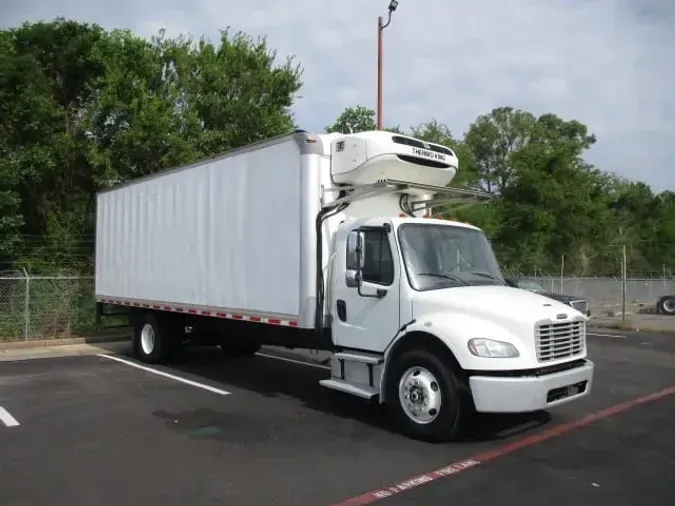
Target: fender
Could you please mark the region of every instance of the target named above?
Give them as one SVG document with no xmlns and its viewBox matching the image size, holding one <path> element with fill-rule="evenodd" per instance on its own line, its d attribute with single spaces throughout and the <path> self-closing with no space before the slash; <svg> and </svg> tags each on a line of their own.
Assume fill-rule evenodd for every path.
<svg viewBox="0 0 675 506">
<path fill-rule="evenodd" d="M 397 354 L 396 350 L 408 339 L 415 339 L 414 334 L 425 334 L 448 349 L 463 370 L 509 370 L 533 368 L 538 366 L 536 357 L 531 355 L 532 343 L 533 335 L 519 336 L 503 327 L 489 321 L 470 315 L 441 313 L 437 312 L 424 315 L 403 326 L 384 351 L 384 360 L 380 382 L 380 402 L 384 402 L 385 387 L 390 363 Z M 518 350 L 521 356 L 513 358 L 483 358 L 477 357 L 470 353 L 468 347 L 468 340 L 478 337 L 487 338 L 512 343 Z"/>
</svg>

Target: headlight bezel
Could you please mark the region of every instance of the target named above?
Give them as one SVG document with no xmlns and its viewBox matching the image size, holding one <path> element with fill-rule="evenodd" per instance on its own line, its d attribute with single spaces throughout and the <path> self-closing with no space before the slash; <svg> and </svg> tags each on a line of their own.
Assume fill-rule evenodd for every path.
<svg viewBox="0 0 675 506">
<path fill-rule="evenodd" d="M 514 344 L 504 341 L 480 337 L 476 337 L 469 340 L 467 344 L 467 348 L 472 355 L 479 358 L 494 359 L 505 359 L 520 358 L 520 352 Z M 505 351 L 504 353 L 497 353 L 498 347 Z"/>
</svg>

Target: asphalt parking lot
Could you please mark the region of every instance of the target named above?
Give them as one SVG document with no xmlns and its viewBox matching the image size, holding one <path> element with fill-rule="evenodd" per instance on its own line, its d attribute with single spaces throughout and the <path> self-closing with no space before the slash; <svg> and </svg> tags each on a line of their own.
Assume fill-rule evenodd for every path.
<svg viewBox="0 0 675 506">
<path fill-rule="evenodd" d="M 0 503 L 4 506 L 62 504 L 70 506 L 273 505 L 344 505 L 349 504 L 424 505 L 516 503 L 522 505 L 673 505 L 675 479 L 675 335 L 624 334 L 613 331 L 589 337 L 589 352 L 598 369 L 591 397 L 550 412 L 526 416 L 480 417 L 472 437 L 464 442 L 431 446 L 394 433 L 381 409 L 321 387 L 316 383 L 327 374 L 323 368 L 262 356 L 245 359 L 224 359 L 218 350 L 191 350 L 188 362 L 174 367 L 140 368 L 126 356 L 87 356 L 0 362 Z M 300 361 L 311 360 L 311 355 L 278 355 Z"/>
</svg>

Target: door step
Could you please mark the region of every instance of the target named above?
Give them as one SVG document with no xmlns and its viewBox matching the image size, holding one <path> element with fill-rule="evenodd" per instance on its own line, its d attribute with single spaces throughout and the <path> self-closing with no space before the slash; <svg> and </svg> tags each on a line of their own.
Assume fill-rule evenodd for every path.
<svg viewBox="0 0 675 506">
<path fill-rule="evenodd" d="M 338 352 L 333 354 L 333 357 L 338 360 L 342 360 L 376 365 L 383 363 L 384 359 L 382 355 L 368 353 L 362 352 Z"/>
<path fill-rule="evenodd" d="M 318 381 L 320 385 L 330 389 L 343 392 L 369 400 L 374 399 L 379 393 L 377 389 L 364 385 L 356 386 L 353 384 L 343 380 L 335 379 L 325 379 Z"/>
</svg>

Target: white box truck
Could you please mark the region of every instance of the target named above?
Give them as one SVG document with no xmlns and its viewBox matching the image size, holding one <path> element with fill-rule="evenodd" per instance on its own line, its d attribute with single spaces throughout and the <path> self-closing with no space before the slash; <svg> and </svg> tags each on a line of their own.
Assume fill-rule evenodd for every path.
<svg viewBox="0 0 675 506">
<path fill-rule="evenodd" d="M 133 348 L 136 358 L 152 364 L 169 360 L 186 341 L 219 346 L 230 354 L 253 354 L 264 344 L 331 351 L 331 371 L 320 385 L 387 405 L 404 433 L 430 442 L 458 438 L 476 412 L 505 413 L 541 411 L 589 395 L 595 366 L 587 359 L 585 315 L 558 301 L 506 285 L 486 235 L 474 225 L 429 217 L 432 208 L 450 201 L 481 198 L 479 193 L 447 187 L 458 169 L 458 159 L 452 150 L 403 135 L 381 131 L 350 134 L 316 134 L 300 131 L 106 189 L 97 195 L 95 290 L 99 313 L 127 307 L 134 330 Z"/>
</svg>

